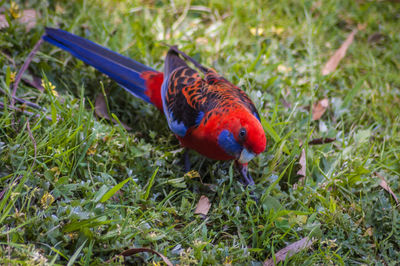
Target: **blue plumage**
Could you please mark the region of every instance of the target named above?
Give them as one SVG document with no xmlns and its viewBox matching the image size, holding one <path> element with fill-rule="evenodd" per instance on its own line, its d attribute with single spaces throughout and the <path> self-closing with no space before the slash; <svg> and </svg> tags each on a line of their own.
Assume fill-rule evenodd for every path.
<svg viewBox="0 0 400 266">
<path fill-rule="evenodd" d="M 62 30 L 50 28 L 46 28 L 46 33 L 43 37 L 44 40 L 60 48 L 69 52 L 74 56 L 97 69 L 103 73 L 109 76 L 117 82 L 124 88 L 134 95 L 150 103 L 149 97 L 144 93 L 146 89 L 145 82 L 140 76 L 141 72 L 146 71 L 155 71 L 155 70 L 131 59 L 114 52 L 86 39 L 72 34 Z"/>
<path fill-rule="evenodd" d="M 188 129 L 184 124 L 183 122 L 180 122 L 175 119 L 173 113 L 170 113 L 170 119 L 167 118 L 169 126 L 171 130 L 172 131 L 177 135 L 181 137 L 183 137 L 185 136 Z"/>
<path fill-rule="evenodd" d="M 202 111 L 201 110 L 198 114 L 198 115 L 195 121 L 197 127 L 199 125 L 204 117 L 205 113 Z"/>
<path fill-rule="evenodd" d="M 253 114 L 257 119 L 258 120 L 261 122 L 261 120 L 257 112 L 253 112 Z"/>
</svg>

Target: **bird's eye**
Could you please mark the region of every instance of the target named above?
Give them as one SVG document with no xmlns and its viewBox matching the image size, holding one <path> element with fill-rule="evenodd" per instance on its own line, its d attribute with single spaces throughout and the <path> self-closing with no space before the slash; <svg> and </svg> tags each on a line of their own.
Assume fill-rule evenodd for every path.
<svg viewBox="0 0 400 266">
<path fill-rule="evenodd" d="M 245 128 L 241 128 L 239 131 L 239 138 L 240 140 L 244 140 L 246 136 L 247 132 Z"/>
</svg>

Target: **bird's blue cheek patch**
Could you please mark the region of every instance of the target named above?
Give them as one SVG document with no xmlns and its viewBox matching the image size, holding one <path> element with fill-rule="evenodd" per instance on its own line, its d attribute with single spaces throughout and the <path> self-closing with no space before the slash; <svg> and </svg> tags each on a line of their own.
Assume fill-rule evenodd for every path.
<svg viewBox="0 0 400 266">
<path fill-rule="evenodd" d="M 241 151 L 242 151 L 242 147 L 235 139 L 233 135 L 230 131 L 226 130 L 223 130 L 218 137 L 218 143 L 221 148 L 227 153 L 232 156 L 237 157 L 238 157 Z"/>
<path fill-rule="evenodd" d="M 257 113 L 258 112 L 254 112 L 253 114 L 261 123 L 261 120 Z"/>
</svg>

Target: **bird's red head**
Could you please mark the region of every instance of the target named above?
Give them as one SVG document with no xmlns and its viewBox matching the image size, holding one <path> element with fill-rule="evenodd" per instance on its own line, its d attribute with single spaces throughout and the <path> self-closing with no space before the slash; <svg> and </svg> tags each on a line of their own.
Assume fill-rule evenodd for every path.
<svg viewBox="0 0 400 266">
<path fill-rule="evenodd" d="M 261 124 L 257 117 L 249 112 L 248 109 L 242 108 L 232 110 L 228 115 L 221 116 L 220 127 L 220 132 L 218 136 L 218 143 L 220 147 L 233 157 L 239 161 L 239 163 L 248 163 L 253 158 L 265 150 L 266 146 L 266 137 Z"/>
</svg>

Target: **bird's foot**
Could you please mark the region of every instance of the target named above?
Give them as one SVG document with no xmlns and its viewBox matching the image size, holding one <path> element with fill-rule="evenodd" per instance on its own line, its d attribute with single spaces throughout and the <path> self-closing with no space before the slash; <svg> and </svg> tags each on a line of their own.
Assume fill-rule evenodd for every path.
<svg viewBox="0 0 400 266">
<path fill-rule="evenodd" d="M 251 186 L 255 185 L 255 183 L 250 174 L 248 171 L 248 164 L 243 164 L 236 162 L 236 165 L 238 169 L 242 176 L 242 178 L 241 183 L 246 186 Z"/>
<path fill-rule="evenodd" d="M 255 186 L 255 183 L 248 171 L 248 164 L 243 164 L 236 162 L 236 165 L 238 169 L 242 176 L 242 179 L 239 181 L 245 186 L 251 186 L 254 188 L 253 186 Z M 254 190 L 250 188 L 250 192 L 249 192 L 252 199 L 257 203 L 259 203 L 259 199 L 256 195 Z"/>
</svg>

